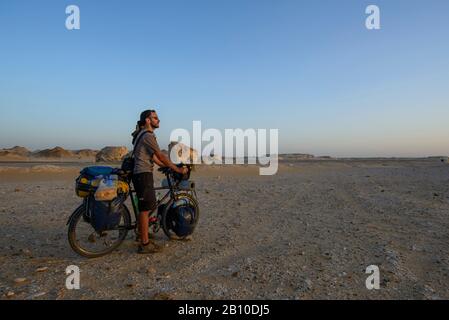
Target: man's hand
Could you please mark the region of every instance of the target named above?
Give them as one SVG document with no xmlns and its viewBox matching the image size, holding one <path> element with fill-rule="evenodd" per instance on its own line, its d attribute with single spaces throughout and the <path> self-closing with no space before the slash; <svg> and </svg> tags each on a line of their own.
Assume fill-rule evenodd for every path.
<svg viewBox="0 0 449 320">
<path fill-rule="evenodd" d="M 178 168 L 177 172 L 183 175 L 187 174 L 188 173 L 188 169 L 185 167 L 176 167 Z"/>
</svg>

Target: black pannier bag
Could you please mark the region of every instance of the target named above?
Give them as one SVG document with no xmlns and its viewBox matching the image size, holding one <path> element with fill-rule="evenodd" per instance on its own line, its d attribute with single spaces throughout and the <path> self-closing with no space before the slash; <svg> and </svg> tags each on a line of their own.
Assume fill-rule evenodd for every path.
<svg viewBox="0 0 449 320">
<path fill-rule="evenodd" d="M 125 199 L 122 197 L 118 197 L 111 201 L 96 201 L 92 195 L 89 199 L 89 203 L 88 207 L 89 213 L 89 219 L 91 224 L 95 231 L 100 232 L 115 229 L 119 225 L 124 208 L 123 204 Z"/>
<path fill-rule="evenodd" d="M 195 206 L 184 199 L 172 205 L 169 209 L 168 213 L 168 228 L 173 231 L 176 235 L 180 237 L 184 237 L 192 234 L 196 224 L 197 220 L 197 213 L 195 209 Z"/>
</svg>

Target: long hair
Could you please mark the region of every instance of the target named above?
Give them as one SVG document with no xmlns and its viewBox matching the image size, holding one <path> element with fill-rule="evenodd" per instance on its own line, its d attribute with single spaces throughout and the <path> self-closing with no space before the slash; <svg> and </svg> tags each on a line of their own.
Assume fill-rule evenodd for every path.
<svg viewBox="0 0 449 320">
<path fill-rule="evenodd" d="M 131 134 L 133 138 L 132 139 L 132 144 L 134 145 L 136 139 L 141 130 L 144 128 L 144 124 L 139 120 L 136 125 L 135 131 Z"/>
</svg>

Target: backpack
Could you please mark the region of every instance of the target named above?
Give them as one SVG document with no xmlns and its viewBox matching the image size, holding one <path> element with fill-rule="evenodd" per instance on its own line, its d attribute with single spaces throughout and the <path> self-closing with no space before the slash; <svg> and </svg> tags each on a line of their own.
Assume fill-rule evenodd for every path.
<svg viewBox="0 0 449 320">
<path fill-rule="evenodd" d="M 132 152 L 129 156 L 125 157 L 122 163 L 121 168 L 124 172 L 128 174 L 132 174 L 134 169 L 135 161 L 134 153 L 135 149 L 135 148 L 138 144 L 138 143 L 144 135 L 148 132 L 150 131 L 146 130 L 143 132 L 139 133 L 139 134 L 134 144 L 134 148 Z"/>
</svg>

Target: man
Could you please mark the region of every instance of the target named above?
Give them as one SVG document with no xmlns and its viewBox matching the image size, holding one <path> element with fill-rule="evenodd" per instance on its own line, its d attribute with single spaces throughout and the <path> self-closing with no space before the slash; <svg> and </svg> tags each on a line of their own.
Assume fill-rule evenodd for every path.
<svg viewBox="0 0 449 320">
<path fill-rule="evenodd" d="M 162 167 L 168 167 L 177 172 L 183 174 L 187 174 L 187 168 L 180 168 L 173 164 L 167 156 L 160 151 L 154 131 L 157 128 L 159 128 L 160 121 L 155 110 L 146 110 L 141 113 L 138 123 L 138 130 L 133 134 L 134 153 L 135 163 L 132 180 L 139 202 L 139 215 L 138 228 L 140 236 L 140 244 L 138 249 L 138 253 L 152 253 L 161 251 L 161 247 L 149 239 L 149 213 L 155 209 L 156 205 L 156 198 L 153 179 L 153 171 L 154 163 Z"/>
</svg>

